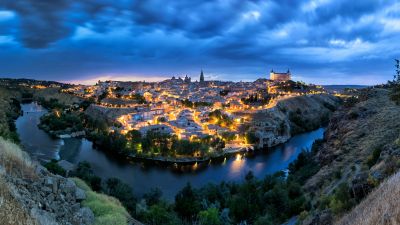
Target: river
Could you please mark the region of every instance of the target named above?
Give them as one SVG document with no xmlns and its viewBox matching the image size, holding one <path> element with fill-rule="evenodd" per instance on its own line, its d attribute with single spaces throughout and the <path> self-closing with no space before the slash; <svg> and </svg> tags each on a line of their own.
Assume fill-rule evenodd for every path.
<svg viewBox="0 0 400 225">
<path fill-rule="evenodd" d="M 25 150 L 34 158 L 41 161 L 47 161 L 51 159 L 64 159 L 76 164 L 81 161 L 88 161 L 92 166 L 96 174 L 102 178 L 116 177 L 129 184 L 136 195 L 140 196 L 147 192 L 152 188 L 158 187 L 163 193 L 163 197 L 169 200 L 173 200 L 176 193 L 181 189 L 189 182 L 195 187 L 200 187 L 210 182 L 218 183 L 224 181 L 239 181 L 243 180 L 248 171 L 252 171 L 256 177 L 261 178 L 278 171 L 287 169 L 288 165 L 297 158 L 302 149 L 310 149 L 312 144 L 315 140 L 323 137 L 324 128 L 319 129 L 292 137 L 287 143 L 265 151 L 259 151 L 254 153 L 238 154 L 219 160 L 214 160 L 209 163 L 181 166 L 170 166 L 158 163 L 140 162 L 119 158 L 93 148 L 91 142 L 84 138 L 58 139 L 53 139 L 47 134 L 37 127 L 41 116 L 46 113 L 46 110 L 36 103 L 22 104 L 23 115 L 18 118 L 16 122 L 17 130 Z"/>
</svg>

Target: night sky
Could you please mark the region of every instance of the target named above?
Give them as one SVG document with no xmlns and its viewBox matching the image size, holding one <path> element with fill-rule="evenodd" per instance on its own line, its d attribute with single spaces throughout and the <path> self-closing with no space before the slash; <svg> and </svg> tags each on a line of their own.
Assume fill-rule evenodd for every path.
<svg viewBox="0 0 400 225">
<path fill-rule="evenodd" d="M 321 84 L 373 84 L 386 82 L 394 76 L 394 58 L 400 58 L 400 2 L 396 0 L 316 0 L 312 1 L 290 0 L 126 0 L 0 0 L 0 77 L 28 78 L 87 83 L 101 79 L 154 81 L 185 74 L 197 79 L 202 68 L 207 79 L 215 79 L 239 81 L 249 81 L 268 76 L 270 70 L 286 71 L 289 67 L 295 80 Z"/>
</svg>

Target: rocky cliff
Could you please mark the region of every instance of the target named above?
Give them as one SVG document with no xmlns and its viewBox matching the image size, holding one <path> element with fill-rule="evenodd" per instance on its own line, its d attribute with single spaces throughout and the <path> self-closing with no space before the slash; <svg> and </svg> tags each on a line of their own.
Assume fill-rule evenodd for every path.
<svg viewBox="0 0 400 225">
<path fill-rule="evenodd" d="M 92 104 L 85 110 L 85 114 L 93 118 L 100 119 L 112 123 L 120 116 L 135 112 L 138 111 L 134 108 L 115 108 L 105 107 L 93 104 Z"/>
<path fill-rule="evenodd" d="M 254 132 L 258 139 L 257 147 L 261 148 L 274 146 L 288 141 L 292 135 L 308 131 L 310 131 L 327 124 L 332 113 L 340 104 L 340 99 L 334 96 L 326 94 L 321 94 L 317 95 L 309 95 L 293 97 L 279 101 L 276 106 L 269 109 L 263 110 L 253 114 L 247 114 L 250 118 L 250 131 Z"/>
<path fill-rule="evenodd" d="M 339 219 L 347 212 L 361 201 L 384 180 L 400 168 L 400 106 L 389 99 L 389 89 L 377 89 L 369 88 L 358 92 L 358 96 L 348 99 L 341 108 L 334 113 L 325 134 L 324 140 L 315 157 L 321 168 L 318 172 L 307 181 L 304 187 L 310 198 L 313 199 L 310 214 L 303 224 L 331 224 Z M 375 191 L 370 204 L 381 204 L 386 198 L 383 192 Z M 397 224 L 398 223 L 376 223 L 365 221 L 365 223 L 358 222 L 353 224 Z M 384 210 L 380 210 L 375 216 L 384 220 Z M 347 224 L 352 224 L 352 218 L 348 217 L 340 223 Z M 400 207 L 400 201 L 396 201 L 396 207 Z"/>
</svg>

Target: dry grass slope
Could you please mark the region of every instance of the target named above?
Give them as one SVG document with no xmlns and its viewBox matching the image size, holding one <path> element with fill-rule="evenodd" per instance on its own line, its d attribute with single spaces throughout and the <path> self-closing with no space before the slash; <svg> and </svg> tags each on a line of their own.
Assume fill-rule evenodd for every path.
<svg viewBox="0 0 400 225">
<path fill-rule="evenodd" d="M 34 163 L 30 159 L 28 155 L 20 149 L 18 145 L 5 140 L 0 136 L 0 224 L 5 225 L 12 225 L 16 224 L 23 225 L 35 225 L 36 221 L 30 217 L 28 213 L 24 210 L 17 200 L 13 197 L 12 193 L 12 189 L 4 179 L 4 174 L 6 173 L 13 176 L 21 178 L 24 177 L 33 177 Z"/>
<path fill-rule="evenodd" d="M 384 225 L 396 225 L 400 224 L 400 172 L 397 173 L 384 182 L 375 190 L 363 201 L 348 214 L 343 217 L 337 224 L 340 225 L 375 225 L 379 224 Z"/>
<path fill-rule="evenodd" d="M 4 139 L 0 136 L 0 166 L 2 166 L 9 175 L 15 176 L 21 178 L 30 178 L 34 177 L 34 164 L 27 153 L 21 150 L 19 146 Z"/>
</svg>

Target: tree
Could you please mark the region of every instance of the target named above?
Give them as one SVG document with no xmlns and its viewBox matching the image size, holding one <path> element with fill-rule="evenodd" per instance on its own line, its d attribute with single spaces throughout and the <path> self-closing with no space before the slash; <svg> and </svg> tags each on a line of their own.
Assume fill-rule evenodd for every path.
<svg viewBox="0 0 400 225">
<path fill-rule="evenodd" d="M 339 185 L 336 189 L 329 206 L 333 211 L 336 215 L 350 209 L 352 207 L 353 203 L 350 193 L 348 185 L 345 181 Z"/>
<path fill-rule="evenodd" d="M 158 188 L 152 188 L 150 191 L 143 196 L 146 201 L 146 204 L 149 206 L 151 206 L 159 203 L 161 199 L 162 195 L 162 191 Z"/>
<path fill-rule="evenodd" d="M 229 203 L 229 206 L 230 212 L 234 220 L 238 222 L 244 221 L 249 219 L 250 212 L 247 204 L 246 205 L 246 200 L 243 196 L 239 195 L 234 195 L 231 199 Z"/>
<path fill-rule="evenodd" d="M 398 84 L 400 84 L 400 61 L 399 59 L 395 59 L 395 63 L 396 71 L 394 78 L 394 82 Z"/>
<path fill-rule="evenodd" d="M 115 197 L 120 200 L 130 213 L 133 214 L 135 213 L 136 205 L 136 199 L 133 194 L 132 190 L 128 185 L 124 183 L 120 180 L 116 178 L 108 178 L 106 182 L 106 191 L 108 195 Z"/>
<path fill-rule="evenodd" d="M 255 225 L 272 225 L 275 224 L 271 221 L 273 221 L 271 217 L 268 215 L 264 215 L 266 216 L 262 216 L 257 219 L 255 223 Z"/>
<path fill-rule="evenodd" d="M 391 99 L 397 103 L 395 104 L 400 104 L 400 60 L 396 59 L 395 62 L 396 62 L 395 65 L 396 68 L 393 82 L 391 82 L 392 86 L 391 95 Z"/>
<path fill-rule="evenodd" d="M 137 130 L 130 130 L 126 135 L 126 136 L 129 140 L 131 142 L 136 144 L 141 142 L 142 134 Z"/>
<path fill-rule="evenodd" d="M 178 214 L 180 216 L 184 219 L 188 220 L 192 220 L 199 212 L 200 210 L 200 206 L 199 199 L 197 195 L 190 184 L 189 182 L 175 197 L 175 210 Z"/>
<path fill-rule="evenodd" d="M 98 96 L 97 102 L 100 103 L 101 103 L 101 101 L 109 96 L 109 94 L 107 90 L 106 89 L 103 93 Z"/>
<path fill-rule="evenodd" d="M 73 176 L 79 177 L 80 178 L 88 183 L 94 191 L 101 191 L 101 178 L 95 175 L 94 174 L 94 173 L 89 162 L 85 161 L 81 162 L 79 162 L 77 167 L 75 171 L 73 171 Z"/>
<path fill-rule="evenodd" d="M 150 207 L 148 211 L 144 213 L 143 218 L 143 222 L 148 225 L 177 225 L 181 224 L 181 223 L 173 211 L 170 210 L 166 204 L 160 203 Z"/>
<path fill-rule="evenodd" d="M 55 174 L 60 174 L 58 175 L 64 176 L 66 175 L 66 171 L 61 167 L 57 164 L 57 160 L 53 159 L 51 161 L 46 163 L 44 166 L 51 172 Z"/>
<path fill-rule="evenodd" d="M 95 102 L 94 98 L 88 98 L 81 102 L 79 106 L 84 110 L 86 110 L 90 105 L 95 103 Z"/>
<path fill-rule="evenodd" d="M 213 207 L 211 207 L 206 210 L 202 211 L 200 211 L 198 216 L 199 224 L 202 225 L 221 225 L 221 221 L 218 214 L 218 209 Z"/>
<path fill-rule="evenodd" d="M 246 135 L 246 141 L 251 144 L 256 144 L 259 140 L 259 138 L 254 134 L 256 133 L 251 132 L 247 132 Z"/>
</svg>

